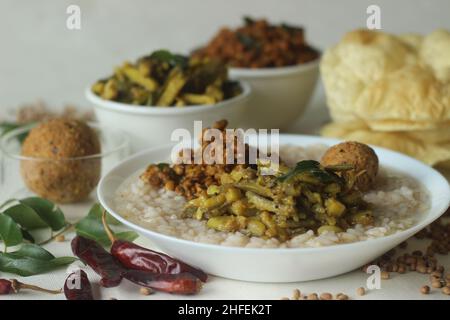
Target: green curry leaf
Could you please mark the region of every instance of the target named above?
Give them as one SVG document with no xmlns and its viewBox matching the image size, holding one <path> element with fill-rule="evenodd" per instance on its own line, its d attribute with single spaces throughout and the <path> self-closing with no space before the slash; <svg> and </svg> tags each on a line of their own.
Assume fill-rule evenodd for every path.
<svg viewBox="0 0 450 320">
<path fill-rule="evenodd" d="M 10 216 L 0 213 L 0 237 L 3 241 L 6 248 L 7 247 L 17 245 L 23 242 L 23 238 L 22 233 L 20 227 Z"/>
<path fill-rule="evenodd" d="M 22 235 L 23 239 L 29 241 L 31 243 L 35 243 L 35 240 L 32 234 L 25 229 L 21 228 Z"/>
<path fill-rule="evenodd" d="M 75 227 L 77 234 L 84 237 L 97 241 L 103 245 L 107 246 L 112 245 L 104 229 L 102 221 L 102 213 L 103 209 L 99 204 L 95 204 L 90 210 L 87 216 L 78 222 Z M 129 231 L 119 232 L 114 234 L 117 239 L 131 241 L 135 240 L 138 236 L 135 232 Z M 107 222 L 110 224 L 117 224 L 115 219 L 108 215 L 107 218 Z"/>
<path fill-rule="evenodd" d="M 277 180 L 283 182 L 288 182 L 294 179 L 297 179 L 301 181 L 308 182 L 316 181 L 318 183 L 324 184 L 333 182 L 338 183 L 342 183 L 341 178 L 332 172 L 328 171 L 321 167 L 320 162 L 313 160 L 304 160 L 297 163 L 295 167 L 285 174 L 278 177 Z"/>
<path fill-rule="evenodd" d="M 20 200 L 21 203 L 26 205 L 33 209 L 44 222 L 54 231 L 60 230 L 66 225 L 66 221 L 63 213 L 60 208 L 50 201 L 42 198 L 36 197 L 31 197 Z"/>
<path fill-rule="evenodd" d="M 47 224 L 41 218 L 34 209 L 27 205 L 19 202 L 19 204 L 14 205 L 10 207 L 3 211 L 4 214 L 10 217 L 17 223 L 25 229 L 30 230 L 47 227 Z"/>
<path fill-rule="evenodd" d="M 162 49 L 164 50 L 158 50 L 153 52 L 150 56 L 150 58 L 154 59 L 167 63 L 172 66 L 179 66 L 183 68 L 187 66 L 189 61 L 189 58 L 185 56 L 177 54 L 174 54 L 167 50 Z"/>
<path fill-rule="evenodd" d="M 12 253 L 0 253 L 0 271 L 7 272 L 19 275 L 24 277 L 29 276 L 40 274 L 51 271 L 62 266 L 68 265 L 72 263 L 77 260 L 75 257 L 61 257 L 49 259 L 39 259 L 35 257 L 28 256 L 24 256 L 17 252 Z"/>
<path fill-rule="evenodd" d="M 35 244 L 23 244 L 18 251 L 15 251 L 14 254 L 15 254 L 22 257 L 28 257 L 37 259 L 42 260 L 51 261 L 49 260 L 55 259 L 55 256 L 40 246 Z"/>
</svg>

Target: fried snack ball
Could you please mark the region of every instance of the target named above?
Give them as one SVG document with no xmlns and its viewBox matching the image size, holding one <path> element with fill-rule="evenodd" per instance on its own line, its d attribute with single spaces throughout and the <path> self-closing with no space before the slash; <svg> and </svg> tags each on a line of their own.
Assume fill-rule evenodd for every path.
<svg viewBox="0 0 450 320">
<path fill-rule="evenodd" d="M 328 166 L 346 164 L 354 165 L 354 169 L 343 172 L 344 177 L 351 178 L 349 179 L 356 177 L 354 187 L 361 191 L 367 191 L 373 186 L 378 172 L 379 163 L 377 155 L 372 148 L 365 144 L 351 141 L 340 143 L 331 147 L 326 151 L 321 160 L 321 164 L 324 166 Z"/>
<path fill-rule="evenodd" d="M 69 203 L 81 201 L 88 197 L 99 181 L 101 173 L 101 159 L 96 157 L 86 157 L 101 153 L 100 141 L 95 131 L 82 121 L 64 118 L 55 118 L 43 122 L 32 129 L 26 138 L 22 146 L 22 156 L 31 158 L 21 160 L 21 172 L 24 182 L 30 190 L 42 197 L 58 203 Z"/>
</svg>

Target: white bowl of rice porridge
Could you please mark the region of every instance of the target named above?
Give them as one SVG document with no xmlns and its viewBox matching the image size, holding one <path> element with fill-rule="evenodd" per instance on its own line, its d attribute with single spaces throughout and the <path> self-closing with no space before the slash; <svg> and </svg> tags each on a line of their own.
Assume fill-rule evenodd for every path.
<svg viewBox="0 0 450 320">
<path fill-rule="evenodd" d="M 264 282 L 288 282 L 305 281 L 329 277 L 351 271 L 373 260 L 410 237 L 442 215 L 450 204 L 450 189 L 447 181 L 435 170 L 416 160 L 401 154 L 381 148 L 373 147 L 379 159 L 380 169 L 374 188 L 364 194 L 364 200 L 372 205 L 375 219 L 372 226 L 355 225 L 342 232 L 326 232 L 317 236 L 312 229 L 283 242 L 273 238 L 265 239 L 236 232 L 223 232 L 208 228 L 205 221 L 181 217 L 186 200 L 177 193 L 163 189 L 156 189 L 138 178 L 148 164 L 168 161 L 172 145 L 143 151 L 126 160 L 111 170 L 101 181 L 98 188 L 98 196 L 101 203 L 114 217 L 143 236 L 149 238 L 156 247 L 175 257 L 201 268 L 209 274 L 238 280 Z M 340 141 L 312 136 L 292 135 L 280 135 L 280 156 L 289 165 L 305 159 L 319 159 L 328 147 Z"/>
</svg>

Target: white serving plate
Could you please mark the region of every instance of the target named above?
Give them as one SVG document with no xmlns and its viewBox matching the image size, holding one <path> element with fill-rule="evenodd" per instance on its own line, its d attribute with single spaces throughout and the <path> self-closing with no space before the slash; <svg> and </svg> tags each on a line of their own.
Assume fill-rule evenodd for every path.
<svg viewBox="0 0 450 320">
<path fill-rule="evenodd" d="M 111 214 L 125 225 L 151 240 L 159 248 L 169 254 L 201 268 L 210 274 L 227 278 L 247 281 L 266 282 L 289 282 L 306 281 L 325 278 L 345 273 L 358 268 L 376 258 L 412 236 L 443 214 L 450 205 L 450 188 L 446 179 L 434 169 L 410 157 L 378 147 L 374 147 L 381 164 L 410 175 L 422 183 L 430 195 L 430 209 L 424 215 L 420 216 L 417 224 L 411 228 L 385 237 L 352 243 L 316 248 L 276 248 L 272 249 L 227 247 L 218 245 L 200 243 L 179 239 L 152 231 L 130 222 L 115 212 L 113 202 L 115 192 L 122 182 L 139 170 L 145 168 L 148 164 L 161 161 L 167 161 L 172 145 L 142 151 L 119 164 L 103 177 L 98 187 L 98 197 L 101 203 Z M 294 135 L 280 135 L 280 144 L 289 144 L 303 146 L 319 143 L 332 146 L 340 140 L 312 136 Z"/>
</svg>

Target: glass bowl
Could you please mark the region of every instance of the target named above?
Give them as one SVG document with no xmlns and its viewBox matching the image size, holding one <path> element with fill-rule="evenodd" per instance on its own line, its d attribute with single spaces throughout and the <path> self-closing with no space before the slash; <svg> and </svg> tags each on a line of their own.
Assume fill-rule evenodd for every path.
<svg viewBox="0 0 450 320">
<path fill-rule="evenodd" d="M 53 159 L 23 156 L 21 154 L 22 141 L 31 129 L 38 124 L 33 124 L 10 131 L 0 138 L 1 159 L 0 164 L 0 204 L 10 199 L 18 199 L 37 195 L 61 204 L 82 202 L 91 203 L 96 200 L 95 190 L 97 184 L 102 176 L 115 165 L 129 155 L 129 139 L 123 131 L 113 128 L 105 127 L 96 123 L 89 123 L 90 127 L 97 133 L 101 144 L 101 153 L 80 157 Z"/>
</svg>

